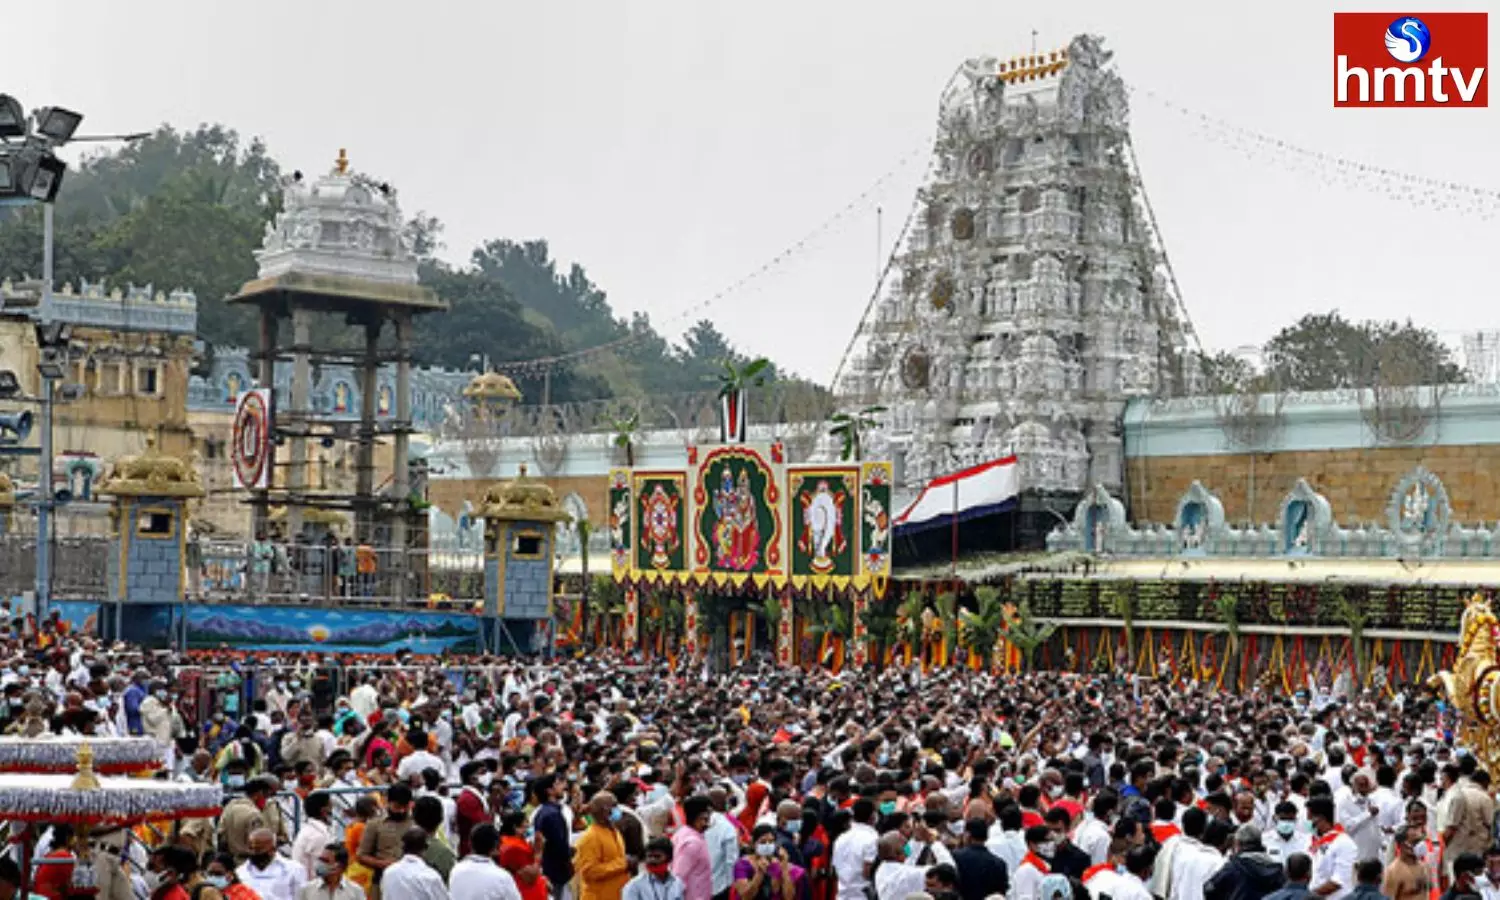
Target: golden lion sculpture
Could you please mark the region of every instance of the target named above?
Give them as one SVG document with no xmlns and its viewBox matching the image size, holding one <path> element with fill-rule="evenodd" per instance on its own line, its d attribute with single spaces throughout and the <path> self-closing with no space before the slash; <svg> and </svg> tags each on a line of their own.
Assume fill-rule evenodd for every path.
<svg viewBox="0 0 1500 900">
<path fill-rule="evenodd" d="M 1429 688 L 1441 688 L 1459 715 L 1459 739 L 1491 773 L 1500 772 L 1500 623 L 1486 598 L 1476 592 L 1468 601 L 1460 623 L 1460 638 L 1453 671 L 1439 672 L 1428 681 Z"/>
</svg>

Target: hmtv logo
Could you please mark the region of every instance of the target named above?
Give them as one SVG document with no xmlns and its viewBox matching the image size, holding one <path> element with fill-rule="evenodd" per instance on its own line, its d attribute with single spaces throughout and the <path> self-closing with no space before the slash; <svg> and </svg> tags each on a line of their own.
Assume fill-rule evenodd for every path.
<svg viewBox="0 0 1500 900">
<path fill-rule="evenodd" d="M 1335 107 L 1488 107 L 1487 64 L 1488 32 L 1487 13 L 1334 13 Z"/>
</svg>

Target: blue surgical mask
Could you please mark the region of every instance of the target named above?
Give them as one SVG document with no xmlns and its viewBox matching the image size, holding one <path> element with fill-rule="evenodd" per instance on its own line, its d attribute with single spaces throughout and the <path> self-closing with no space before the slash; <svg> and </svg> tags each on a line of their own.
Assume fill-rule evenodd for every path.
<svg viewBox="0 0 1500 900">
<path fill-rule="evenodd" d="M 609 816 L 609 821 L 618 823 L 621 820 L 623 815 L 622 811 L 618 806 L 611 809 Z"/>
<path fill-rule="evenodd" d="M 797 834 L 800 832 L 802 823 L 800 820 L 794 820 L 787 822 L 784 826 L 784 830 L 791 834 Z"/>
<path fill-rule="evenodd" d="M 897 805 L 895 801 L 884 801 L 879 804 L 879 812 L 883 815 L 893 815 L 896 811 Z"/>
<path fill-rule="evenodd" d="M 226 783 L 229 787 L 234 788 L 243 787 L 246 781 L 246 776 L 238 774 L 234 774 L 226 776 Z"/>
<path fill-rule="evenodd" d="M 1296 828 L 1296 822 L 1293 820 L 1278 820 L 1275 827 L 1277 834 L 1284 839 L 1289 839 L 1294 836 Z"/>
<path fill-rule="evenodd" d="M 208 885 L 221 890 L 227 887 L 229 882 L 228 876 L 206 876 L 204 880 Z"/>
</svg>

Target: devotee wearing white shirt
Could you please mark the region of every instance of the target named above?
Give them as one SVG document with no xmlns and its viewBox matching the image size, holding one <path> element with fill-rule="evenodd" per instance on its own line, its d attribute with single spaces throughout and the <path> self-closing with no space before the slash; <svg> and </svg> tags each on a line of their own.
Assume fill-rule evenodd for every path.
<svg viewBox="0 0 1500 900">
<path fill-rule="evenodd" d="M 402 837 L 402 857 L 383 870 L 380 883 L 381 896 L 393 900 L 450 900 L 448 891 L 440 874 L 423 860 L 428 840 L 426 833 L 419 828 L 411 828 Z"/>
<path fill-rule="evenodd" d="M 1342 900 L 1352 892 L 1354 885 L 1354 868 L 1359 852 L 1354 840 L 1335 821 L 1334 804 L 1331 798 L 1320 796 L 1309 799 L 1306 809 L 1316 836 L 1312 839 L 1313 875 L 1310 885 L 1313 892 L 1331 900 Z"/>
<path fill-rule="evenodd" d="M 449 890 L 452 900 L 520 900 L 519 890 L 512 875 L 495 863 L 492 857 L 499 844 L 499 833 L 493 825 L 486 823 L 475 826 L 470 836 L 471 854 L 458 862 L 449 875 Z"/>
<path fill-rule="evenodd" d="M 1042 881 L 1051 871 L 1046 859 L 1054 845 L 1051 838 L 1051 831 L 1044 824 L 1027 828 L 1025 835 L 1027 851 L 1010 877 L 1011 885 L 1009 900 L 1045 900 L 1038 897 L 1038 890 Z"/>
<path fill-rule="evenodd" d="M 907 839 L 898 831 L 888 833 L 880 837 L 877 848 L 879 861 L 874 870 L 875 891 L 877 900 L 904 900 L 912 894 L 925 892 L 927 874 L 931 866 L 914 865 L 906 862 L 904 848 Z M 952 856 L 941 843 L 935 843 L 931 845 L 937 863 L 953 865 Z"/>
<path fill-rule="evenodd" d="M 331 827 L 332 808 L 331 795 L 320 791 L 309 795 L 303 804 L 304 818 L 293 842 L 291 852 L 291 860 L 304 874 L 309 881 L 318 877 L 315 870 L 325 847 L 334 840 Z"/>
<path fill-rule="evenodd" d="M 241 882 L 252 889 L 264 900 L 297 900 L 307 878 L 303 869 L 275 852 L 275 836 L 268 829 L 257 829 L 249 835 L 250 857 L 236 869 L 236 875 Z"/>
<path fill-rule="evenodd" d="M 1383 835 L 1378 818 L 1380 811 L 1371 797 L 1375 785 L 1367 773 L 1359 772 L 1354 775 L 1349 786 L 1337 792 L 1336 813 L 1338 823 L 1355 842 L 1358 860 L 1379 859 Z"/>
<path fill-rule="evenodd" d="M 1113 817 L 1118 803 L 1117 796 L 1112 792 L 1105 792 L 1095 798 L 1092 804 L 1091 812 L 1079 826 L 1072 840 L 1082 851 L 1089 854 L 1092 866 L 1102 863 L 1108 858 L 1112 834 L 1108 823 Z"/>
<path fill-rule="evenodd" d="M 1125 871 L 1113 888 L 1110 900 L 1154 900 L 1153 896 L 1145 884 L 1151 879 L 1154 856 L 1154 851 L 1145 845 L 1131 850 L 1125 856 Z"/>
<path fill-rule="evenodd" d="M 1287 859 L 1294 853 L 1308 854 L 1311 842 L 1311 836 L 1304 824 L 1299 819 L 1296 805 L 1288 801 L 1283 801 L 1276 806 L 1272 827 L 1263 833 L 1262 840 L 1267 854 L 1278 863 L 1284 865 Z"/>
<path fill-rule="evenodd" d="M 866 900 L 865 890 L 870 884 L 870 871 L 877 857 L 878 833 L 871 823 L 875 817 L 876 810 L 874 802 L 865 796 L 853 803 L 852 811 L 853 822 L 848 830 L 835 841 L 831 858 L 832 867 L 838 879 L 837 900 Z"/>
</svg>

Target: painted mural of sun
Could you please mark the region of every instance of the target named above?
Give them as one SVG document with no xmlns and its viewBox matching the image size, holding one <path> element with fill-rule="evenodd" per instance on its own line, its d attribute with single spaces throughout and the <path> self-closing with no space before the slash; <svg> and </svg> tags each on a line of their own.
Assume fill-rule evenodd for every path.
<svg viewBox="0 0 1500 900">
<path fill-rule="evenodd" d="M 313 625 L 308 630 L 308 634 L 312 641 L 319 643 L 326 641 L 330 635 L 329 629 L 323 625 Z"/>
</svg>

